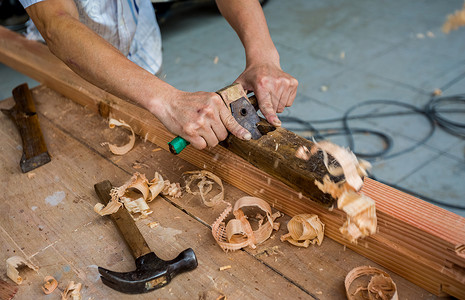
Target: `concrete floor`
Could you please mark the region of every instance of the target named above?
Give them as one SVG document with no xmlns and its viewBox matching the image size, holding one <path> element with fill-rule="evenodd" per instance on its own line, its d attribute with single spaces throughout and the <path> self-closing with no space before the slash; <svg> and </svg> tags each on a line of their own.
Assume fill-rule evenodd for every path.
<svg viewBox="0 0 465 300">
<path fill-rule="evenodd" d="M 432 0 L 353 0 L 294 0 L 290 1 L 270 0 L 264 8 L 272 36 L 280 53 L 282 68 L 299 80 L 299 90 L 294 105 L 282 114 L 307 120 L 319 120 L 341 117 L 347 109 L 366 100 L 389 99 L 423 108 L 430 99 L 432 90 L 440 88 L 446 96 L 465 93 L 465 27 L 446 35 L 440 29 L 447 15 L 462 7 L 463 0 L 436 1 Z M 188 91 L 214 91 L 234 81 L 244 68 L 244 54 L 240 41 L 224 19 L 210 6 L 198 6 L 185 4 L 167 13 L 161 27 L 164 45 L 164 61 L 162 78 L 180 89 Z M 465 141 L 437 127 L 431 138 L 410 152 L 387 159 L 381 158 L 374 159 L 372 173 L 377 179 L 446 204 L 464 207 L 464 209 L 445 208 L 465 216 Z M 394 143 L 389 155 L 417 144 L 429 131 L 429 123 L 420 115 L 398 115 L 385 118 L 372 118 L 350 121 L 351 126 L 379 130 L 390 135 Z M 12 87 L 26 81 L 33 87 L 36 83 L 4 66 L 0 66 L 0 73 L 3 79 L 0 83 L 0 98 L 10 97 Z M 355 135 L 355 151 L 368 152 L 380 150 L 384 145 L 373 136 Z M 357 113 L 400 111 L 383 103 L 362 107 Z M 340 127 L 342 122 L 324 124 L 314 123 L 317 129 Z M 334 137 L 333 141 L 341 145 L 348 145 L 345 137 Z M 463 113 L 452 117 L 463 122 Z M 295 124 L 285 123 L 290 128 Z"/>
</svg>

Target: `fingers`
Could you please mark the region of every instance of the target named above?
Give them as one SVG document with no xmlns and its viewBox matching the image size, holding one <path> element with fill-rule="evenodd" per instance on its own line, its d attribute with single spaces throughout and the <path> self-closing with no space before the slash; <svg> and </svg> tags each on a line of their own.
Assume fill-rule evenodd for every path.
<svg viewBox="0 0 465 300">
<path fill-rule="evenodd" d="M 272 97 L 271 93 L 267 91 L 263 93 L 263 90 L 259 89 L 258 88 L 255 92 L 257 97 L 259 101 L 259 106 L 260 110 L 269 123 L 275 126 L 279 126 L 281 125 L 281 121 L 279 119 L 276 114 L 277 106 L 275 109 L 273 106 Z"/>
<path fill-rule="evenodd" d="M 252 136 L 250 132 L 241 126 L 235 119 L 232 115 L 231 113 L 226 106 L 223 106 L 220 110 L 220 117 L 222 122 L 227 130 L 237 137 L 244 140 L 250 140 Z"/>
</svg>

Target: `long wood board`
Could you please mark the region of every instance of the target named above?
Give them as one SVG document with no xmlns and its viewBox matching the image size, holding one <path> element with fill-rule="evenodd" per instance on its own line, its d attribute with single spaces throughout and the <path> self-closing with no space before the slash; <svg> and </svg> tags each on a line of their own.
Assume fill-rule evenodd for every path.
<svg viewBox="0 0 465 300">
<path fill-rule="evenodd" d="M 314 203 L 238 157 L 225 149 L 218 147 L 210 150 L 198 151 L 191 147 L 181 152 L 181 157 L 200 168 L 212 171 L 228 182 L 249 194 L 260 196 L 276 208 L 290 215 L 306 212 L 317 213 L 326 224 L 326 235 L 432 292 L 437 295 L 446 294 L 465 299 L 465 256 L 461 251 L 465 242 L 465 218 L 459 216 L 372 180 L 366 178 L 363 192 L 376 200 L 379 220 L 379 233 L 362 241 L 356 245 L 348 243 L 341 236 L 338 230 L 344 220 L 344 214 L 336 209 L 330 212 Z M 145 110 L 110 94 L 83 80 L 50 53 L 44 45 L 26 40 L 22 37 L 0 27 L 0 61 L 41 82 L 71 99 L 95 111 L 110 111 L 113 117 L 126 121 L 141 136 L 165 149 L 168 143 L 173 137 L 155 117 Z"/>
</svg>

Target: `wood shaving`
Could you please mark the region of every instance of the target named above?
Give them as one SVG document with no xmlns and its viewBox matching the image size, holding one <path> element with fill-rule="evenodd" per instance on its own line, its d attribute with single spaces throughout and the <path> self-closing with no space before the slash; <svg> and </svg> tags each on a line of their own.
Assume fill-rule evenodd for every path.
<svg viewBox="0 0 465 300">
<path fill-rule="evenodd" d="M 359 191 L 363 185 L 363 181 L 359 173 L 364 166 L 361 166 L 355 155 L 349 150 L 339 146 L 327 141 L 323 141 L 316 143 L 314 143 L 314 147 L 312 147 L 311 152 L 314 155 L 318 151 L 322 151 L 325 159 L 324 160 L 325 165 L 330 173 L 333 172 L 333 174 L 336 170 L 331 168 L 328 163 L 327 154 L 330 154 L 339 164 L 346 181 L 355 191 Z M 365 165 L 368 162 L 364 162 Z"/>
<path fill-rule="evenodd" d="M 186 192 L 190 194 L 196 195 L 200 195 L 203 202 L 207 207 L 212 207 L 224 201 L 224 188 L 222 182 L 220 178 L 214 174 L 208 171 L 204 170 L 198 171 L 191 171 L 183 173 L 190 175 L 186 182 Z M 213 183 L 218 184 L 221 189 L 219 193 L 212 197 L 208 201 L 205 197 L 213 188 Z M 198 179 L 199 181 L 197 184 L 199 191 L 197 192 L 193 192 L 190 187 L 193 182 L 197 181 Z"/>
<path fill-rule="evenodd" d="M 432 93 L 433 96 L 438 96 L 442 95 L 442 90 L 438 88 L 436 88 Z"/>
<path fill-rule="evenodd" d="M 157 222 L 151 222 L 147 224 L 150 228 L 154 228 L 158 226 L 160 224 Z"/>
<path fill-rule="evenodd" d="M 381 300 L 398 300 L 397 289 L 396 285 L 391 278 L 389 274 L 377 268 L 366 266 L 362 266 L 352 269 L 347 275 L 345 279 L 345 287 L 347 298 L 350 300 L 360 299 Z"/>
<path fill-rule="evenodd" d="M 228 266 L 223 266 L 219 268 L 220 271 L 224 271 L 225 270 L 230 269 L 233 267 L 230 265 L 226 265 Z"/>
<path fill-rule="evenodd" d="M 305 146 L 300 146 L 297 150 L 295 154 L 296 157 L 306 161 L 310 160 L 311 154 L 307 147 Z"/>
<path fill-rule="evenodd" d="M 175 198 L 180 198 L 182 195 L 182 189 L 179 183 L 170 183 L 170 181 L 166 180 L 164 182 L 165 184 L 163 189 L 161 193 L 166 196 L 169 196 Z"/>
<path fill-rule="evenodd" d="M 106 207 L 101 203 L 97 203 L 94 207 L 94 211 L 102 216 L 114 213 L 123 205 L 130 212 L 132 217 L 136 220 L 145 218 L 152 213 L 147 203 L 153 200 L 161 193 L 175 197 L 180 197 L 182 194 L 179 183 L 171 183 L 163 178 L 158 172 L 155 173 L 154 178 L 150 181 L 148 181 L 145 175 L 136 172 L 126 183 L 119 187 L 112 188 L 110 192 L 111 199 Z"/>
<path fill-rule="evenodd" d="M 42 287 L 41 287 L 43 291 L 46 295 L 50 294 L 57 288 L 58 284 L 57 280 L 54 277 L 50 276 L 46 276 L 44 279 L 44 283 Z"/>
<path fill-rule="evenodd" d="M 346 190 L 338 200 L 338 208 L 344 211 L 347 215 L 347 220 L 340 229 L 341 234 L 352 243 L 356 243 L 359 238 L 362 238 L 376 233 L 377 227 L 377 220 L 375 202 L 370 198 L 364 195 L 359 194 L 353 191 Z"/>
<path fill-rule="evenodd" d="M 465 2 L 464 5 L 462 9 L 461 10 L 457 10 L 452 14 L 448 15 L 446 20 L 442 27 L 442 31 L 447 34 L 451 31 L 457 29 L 462 26 L 465 26 Z"/>
<path fill-rule="evenodd" d="M 372 166 L 366 161 L 357 159 L 354 154 L 350 151 L 327 141 L 318 142 L 310 151 L 314 156 L 318 151 L 323 151 L 323 161 L 329 173 L 323 176 L 322 182 L 315 180 L 315 185 L 322 191 L 331 195 L 333 198 L 338 199 L 338 208 L 344 211 L 347 215 L 347 220 L 340 229 L 341 234 L 352 243 L 356 243 L 358 239 L 376 233 L 377 225 L 375 202 L 367 196 L 355 193 L 360 190 L 363 184 L 362 177 L 367 175 L 367 170 Z M 344 175 L 344 180 L 336 183 L 331 180 L 330 174 L 334 176 Z M 328 153 L 334 158 L 340 167 L 335 167 L 329 164 Z"/>
<path fill-rule="evenodd" d="M 310 244 L 316 244 L 321 245 L 324 237 L 324 225 L 319 219 L 317 215 L 313 214 L 300 214 L 295 216 L 288 222 L 287 227 L 289 232 L 281 237 L 281 241 L 287 241 L 292 244 L 296 246 L 303 247 L 307 248 Z"/>
<path fill-rule="evenodd" d="M 150 197 L 148 197 L 147 201 L 149 202 L 156 198 L 163 190 L 165 186 L 165 181 L 164 181 L 162 176 L 157 172 L 156 172 L 153 179 L 150 182 L 149 190 L 150 192 Z"/>
<path fill-rule="evenodd" d="M 282 215 L 279 212 L 272 214 L 270 205 L 260 198 L 245 196 L 236 201 L 234 208 L 229 204 L 212 225 L 212 233 L 214 238 L 220 246 L 225 252 L 238 250 L 248 246 L 255 249 L 257 245 L 262 243 L 270 237 L 273 230 L 279 230 L 279 223 L 275 223 L 274 220 Z M 247 218 L 241 208 L 254 206 L 260 208 L 266 215 L 266 217 L 259 221 L 257 230 L 253 231 Z M 232 209 L 235 219 L 231 219 L 227 224 L 223 222 L 231 211 Z"/>
<path fill-rule="evenodd" d="M 131 126 L 121 120 L 117 120 L 112 118 L 110 118 L 109 123 L 109 127 L 111 128 L 115 128 L 115 126 L 121 127 L 125 127 L 131 131 L 130 141 L 126 144 L 122 146 L 118 146 L 107 142 L 102 143 L 102 145 L 108 145 L 111 152 L 116 155 L 123 155 L 127 153 L 134 147 L 135 141 L 135 134 Z"/>
<path fill-rule="evenodd" d="M 6 262 L 7 276 L 13 281 L 17 284 L 20 285 L 23 281 L 24 279 L 20 276 L 19 272 L 20 270 L 22 271 L 28 268 L 28 269 L 36 271 L 38 270 L 38 268 L 31 264 L 26 261 L 26 260 L 19 256 L 14 256 L 7 259 Z"/>
<path fill-rule="evenodd" d="M 68 284 L 67 288 L 65 290 L 62 294 L 62 298 L 60 299 L 65 300 L 69 299 L 74 300 L 79 300 L 83 299 L 81 297 L 80 291 L 82 287 L 82 284 L 80 283 L 76 283 L 75 285 L 74 281 L 70 281 Z"/>
</svg>

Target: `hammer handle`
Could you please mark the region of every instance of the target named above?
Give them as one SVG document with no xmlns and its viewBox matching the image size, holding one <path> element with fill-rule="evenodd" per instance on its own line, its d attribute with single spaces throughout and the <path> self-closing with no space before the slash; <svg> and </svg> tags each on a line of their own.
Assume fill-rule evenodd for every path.
<svg viewBox="0 0 465 300">
<path fill-rule="evenodd" d="M 149 247 L 130 214 L 126 209 L 122 208 L 117 211 L 117 212 L 110 215 L 110 217 L 116 225 L 121 235 L 122 235 L 130 249 L 133 255 L 136 259 L 151 252 L 152 252 Z M 94 188 L 101 202 L 106 205 L 111 199 L 110 192 L 112 186 L 109 180 L 105 180 L 105 181 L 95 184 Z"/>
</svg>

